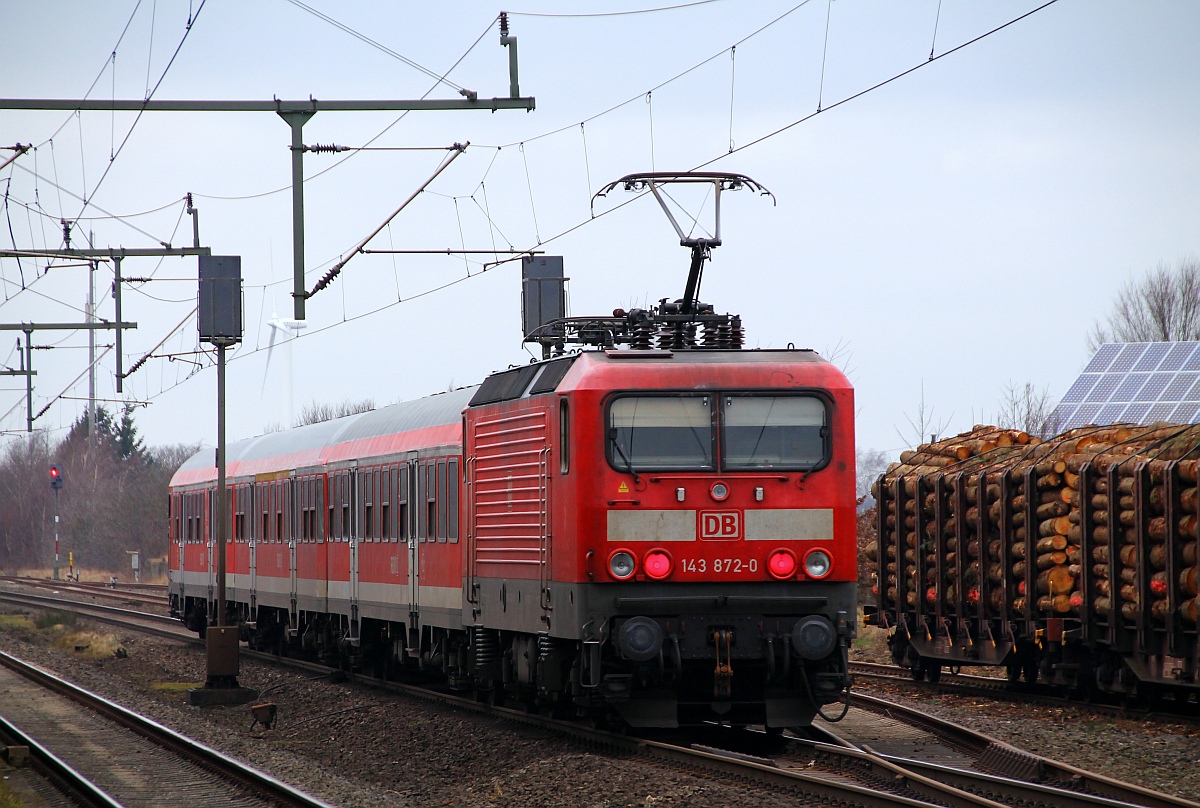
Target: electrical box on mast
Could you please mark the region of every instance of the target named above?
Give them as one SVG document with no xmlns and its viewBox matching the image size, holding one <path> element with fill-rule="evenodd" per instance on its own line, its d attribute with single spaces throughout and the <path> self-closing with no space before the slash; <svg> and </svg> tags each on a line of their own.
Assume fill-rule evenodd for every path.
<svg viewBox="0 0 1200 808">
<path fill-rule="evenodd" d="M 561 342 L 561 332 L 546 326 L 565 317 L 566 300 L 563 256 L 530 255 L 522 258 L 522 309 L 524 342 L 541 342 L 545 354 L 552 346 Z"/>
<path fill-rule="evenodd" d="M 232 344 L 241 342 L 243 331 L 243 300 L 240 256 L 199 256 L 199 286 L 197 320 L 199 337 L 202 342 Z"/>
</svg>

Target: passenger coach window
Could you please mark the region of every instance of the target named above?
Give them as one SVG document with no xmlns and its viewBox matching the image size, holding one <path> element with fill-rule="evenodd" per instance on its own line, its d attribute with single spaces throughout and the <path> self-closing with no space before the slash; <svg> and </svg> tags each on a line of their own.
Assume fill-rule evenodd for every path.
<svg viewBox="0 0 1200 808">
<path fill-rule="evenodd" d="M 790 396 L 734 395 L 723 397 L 723 466 L 725 470 L 786 469 L 811 468 L 821 464 L 826 454 L 825 441 L 826 405 L 817 397 L 796 395 Z"/>
<path fill-rule="evenodd" d="M 711 400 L 709 396 L 684 395 L 680 396 L 625 396 L 612 401 L 609 411 L 608 455 L 613 468 L 624 471 L 691 469 L 712 469 L 713 458 Z"/>
</svg>

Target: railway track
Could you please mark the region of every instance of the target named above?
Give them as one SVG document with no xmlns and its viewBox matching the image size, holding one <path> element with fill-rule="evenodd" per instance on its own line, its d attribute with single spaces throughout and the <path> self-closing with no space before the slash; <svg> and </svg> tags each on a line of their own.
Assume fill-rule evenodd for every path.
<svg viewBox="0 0 1200 808">
<path fill-rule="evenodd" d="M 869 695 L 855 694 L 845 721 L 834 726 L 818 719 L 813 729 L 828 736 L 828 743 L 871 752 L 907 770 L 1007 805 L 1045 805 L 1060 808 L 1081 808 L 1122 804 L 1164 808 L 1195 807 L 1197 803 L 1119 781 L 1025 751 L 965 727 L 932 716 L 924 712 Z"/>
<path fill-rule="evenodd" d="M 147 607 L 160 608 L 164 611 L 169 608 L 169 600 L 165 592 L 165 588 L 158 585 L 140 585 L 120 584 L 114 587 L 88 582 L 58 581 L 15 576 L 0 576 L 0 582 L 26 587 L 59 592 L 70 592 L 109 602 L 136 603 Z"/>
<path fill-rule="evenodd" d="M 877 679 L 921 690 L 1047 705 L 1081 707 L 1095 713 L 1120 718 L 1134 718 L 1142 720 L 1167 720 L 1175 722 L 1200 723 L 1196 704 L 1176 705 L 1176 710 L 1159 710 L 1124 701 L 1101 701 L 1095 698 L 1084 699 L 1059 687 L 1039 683 L 1031 684 L 1023 682 L 1009 683 L 1006 679 L 958 673 L 944 673 L 934 682 L 915 680 L 908 668 L 890 664 L 850 662 L 850 670 L 856 677 Z"/>
<path fill-rule="evenodd" d="M 70 797 L 89 805 L 117 806 L 126 805 L 285 806 L 289 808 L 327 808 L 326 804 L 204 745 L 6 653 L 0 652 L 0 689 L 5 695 L 1 731 L 15 743 L 29 747 L 32 759 L 51 773 L 52 780 L 66 784 Z"/>
<path fill-rule="evenodd" d="M 1118 805 L 1145 805 L 1157 808 L 1200 808 L 1199 804 L 1142 789 L 1025 753 L 1008 745 L 887 702 L 857 696 L 845 723 L 835 728 L 818 723 L 811 735 L 777 740 L 716 728 L 700 742 L 694 736 L 660 740 L 606 732 L 423 688 L 354 675 L 355 681 L 456 709 L 489 714 L 504 721 L 568 736 L 586 745 L 650 759 L 662 765 L 702 775 L 729 778 L 808 801 L 851 806 L 958 806 L 1043 805 L 1070 808 L 1111 808 Z M 80 612 L 94 610 L 106 621 L 180 640 L 198 642 L 192 634 L 145 625 L 144 615 L 135 614 L 131 624 L 115 608 L 79 603 Z M 242 650 L 243 656 L 312 672 L 331 672 L 328 667 Z M 29 595 L 9 595 L 4 597 L 59 608 L 75 608 L 69 601 Z"/>
</svg>

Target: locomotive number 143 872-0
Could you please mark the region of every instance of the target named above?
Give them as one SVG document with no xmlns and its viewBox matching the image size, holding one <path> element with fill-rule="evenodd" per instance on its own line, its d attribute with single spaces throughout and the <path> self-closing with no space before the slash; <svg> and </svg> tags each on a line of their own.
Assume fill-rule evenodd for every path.
<svg viewBox="0 0 1200 808">
<path fill-rule="evenodd" d="M 715 574 L 725 573 L 730 574 L 736 574 L 745 572 L 754 573 L 759 570 L 759 560 L 755 558 L 744 559 L 736 558 L 718 558 L 714 559 L 696 558 L 684 558 L 680 560 L 683 572 L 705 573 L 710 571 Z"/>
</svg>

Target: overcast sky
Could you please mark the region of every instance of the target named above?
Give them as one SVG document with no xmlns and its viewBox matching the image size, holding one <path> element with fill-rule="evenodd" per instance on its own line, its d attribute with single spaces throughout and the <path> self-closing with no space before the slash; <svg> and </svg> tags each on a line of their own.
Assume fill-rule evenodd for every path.
<svg viewBox="0 0 1200 808">
<path fill-rule="evenodd" d="M 519 46 L 521 94 L 536 97 L 537 111 L 380 113 L 320 112 L 304 128 L 304 143 L 386 147 L 472 146 L 369 246 L 381 249 L 536 248 L 565 257 L 572 314 L 601 313 L 681 295 L 689 257 L 656 204 L 647 197 L 591 220 L 590 196 L 605 183 L 630 172 L 708 168 L 747 174 L 773 191 L 778 204 L 744 191 L 723 197 L 722 245 L 706 272 L 701 299 L 743 316 L 750 347 L 813 347 L 843 366 L 856 388 L 858 445 L 894 453 L 910 442 L 921 401 L 947 435 L 993 419 L 1006 385 L 1031 382 L 1057 400 L 1089 358 L 1085 333 L 1127 279 L 1200 250 L 1200 3 L 1060 1 L 945 57 L 929 61 L 1036 8 L 1039 2 L 720 1 L 652 13 L 591 17 L 536 16 L 653 8 L 654 3 L 530 2 L 508 9 Z M 270 318 L 292 310 L 289 128 L 272 113 L 0 112 L 0 145 L 37 145 L 1 172 L 0 249 L 61 247 L 61 218 L 78 219 L 72 245 L 143 247 L 192 243 L 182 199 L 194 193 L 202 245 L 242 258 L 247 333 L 229 363 L 229 437 L 249 437 L 284 419 L 287 350 L 277 344 L 267 365 Z M 11 3 L 0 12 L 0 95 L 11 98 L 178 99 L 403 99 L 423 97 L 435 83 L 428 75 L 289 1 L 153 0 L 99 2 Z M 488 372 L 529 360 L 520 335 L 519 262 L 484 270 L 484 257 L 358 255 L 329 288 L 308 300 L 307 326 L 292 344 L 294 407 L 369 398 L 381 406 L 479 382 Z M 123 274 L 162 280 L 125 286 L 125 365 L 154 354 L 126 383 L 125 399 L 149 404 L 135 416 L 147 443 L 215 442 L 215 371 L 198 350 L 194 320 L 173 331 L 196 303 L 196 259 L 126 259 Z M 493 3 L 309 2 L 309 6 L 438 75 L 462 60 L 429 98 L 457 98 L 459 86 L 486 98 L 508 95 L 508 53 L 500 46 Z M 447 152 L 390 150 L 306 155 L 307 287 L 394 211 L 434 170 Z M 88 269 L 0 257 L 0 323 L 82 321 Z M 59 438 L 86 406 L 86 334 L 38 331 L 34 354 L 36 426 Z M 14 441 L 26 425 L 22 378 L 0 377 L 0 441 Z M 117 400 L 111 349 L 97 363 L 97 397 Z M 109 264 L 95 272 L 99 317 L 114 318 Z M 0 332 L 0 364 L 18 368 L 17 332 Z M 712 203 L 684 194 L 678 200 L 707 227 Z M 601 215 L 632 197 L 619 190 L 593 207 Z M 925 66 L 844 104 L 837 103 L 918 65 Z"/>
</svg>

